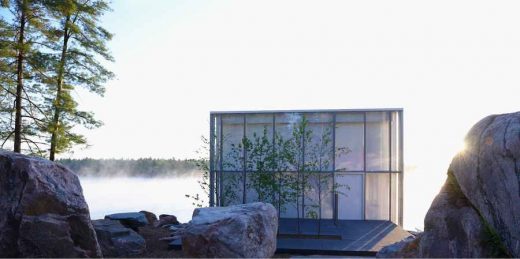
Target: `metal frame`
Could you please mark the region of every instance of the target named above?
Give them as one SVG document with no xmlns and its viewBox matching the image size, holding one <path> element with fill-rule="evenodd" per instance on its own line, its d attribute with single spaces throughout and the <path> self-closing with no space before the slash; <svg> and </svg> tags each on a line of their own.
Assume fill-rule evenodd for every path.
<svg viewBox="0 0 520 259">
<path fill-rule="evenodd" d="M 404 165 L 403 146 L 403 109 L 399 108 L 385 108 L 381 109 L 331 109 L 309 110 L 276 110 L 254 111 L 216 111 L 210 112 L 210 206 L 223 206 L 221 195 L 223 190 L 223 179 L 222 174 L 224 171 L 223 164 L 223 123 L 222 119 L 223 115 L 243 115 L 242 123 L 243 135 L 247 136 L 247 115 L 268 115 L 272 116 L 272 127 L 273 141 L 275 141 L 276 127 L 276 116 L 279 114 L 320 114 L 327 113 L 332 115 L 332 146 L 333 150 L 332 163 L 332 169 L 322 171 L 323 173 L 342 174 L 363 174 L 363 219 L 366 219 L 367 206 L 366 202 L 367 190 L 367 179 L 366 175 L 372 173 L 383 173 L 389 175 L 389 203 L 388 220 L 392 220 L 392 210 L 398 205 L 397 214 L 397 224 L 402 226 L 403 222 L 403 197 L 404 193 L 403 184 Z M 363 170 L 340 170 L 336 169 L 336 115 L 342 113 L 363 113 Z M 389 152 L 388 170 L 377 170 L 373 171 L 367 170 L 367 113 L 372 112 L 385 112 L 386 117 L 389 121 L 388 132 L 389 136 L 388 140 Z M 235 173 L 243 173 L 243 185 L 242 203 L 247 201 L 245 186 L 247 174 L 255 171 L 242 169 Z M 392 178 L 394 174 L 398 174 L 395 180 L 398 188 L 396 201 L 392 200 Z M 338 220 L 338 204 L 335 203 L 335 194 L 332 194 L 332 200 L 333 208 L 332 219 Z M 395 125 L 398 140 L 394 141 L 398 148 L 394 149 L 393 143 L 392 129 Z M 246 151 L 244 150 L 242 163 L 245 165 L 247 157 Z M 305 197 L 302 197 L 302 215 L 304 215 L 305 205 L 304 207 Z M 397 121 L 393 121 L 393 114 L 395 112 Z M 334 185 L 337 177 L 335 175 L 332 179 Z M 393 163 L 398 163 L 394 166 L 396 170 L 392 170 Z M 391 156 L 399 155 L 398 160 Z M 231 169 L 224 172 L 235 172 Z M 395 155 L 393 150 L 396 150 Z"/>
</svg>

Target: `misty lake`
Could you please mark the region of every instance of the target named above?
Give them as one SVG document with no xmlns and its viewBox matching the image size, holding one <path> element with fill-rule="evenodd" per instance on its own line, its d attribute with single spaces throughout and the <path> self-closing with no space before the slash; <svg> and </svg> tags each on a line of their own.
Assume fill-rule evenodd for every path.
<svg viewBox="0 0 520 259">
<path fill-rule="evenodd" d="M 176 216 L 180 222 L 186 222 L 190 220 L 194 207 L 191 200 L 185 197 L 185 194 L 203 193 L 198 184 L 199 177 L 191 176 L 187 177 L 163 178 L 116 177 L 80 177 L 80 179 L 85 198 L 89 206 L 91 217 L 93 219 L 101 219 L 108 214 L 122 212 L 133 212 L 142 210 L 146 210 L 155 213 L 157 216 L 161 214 L 171 214 Z"/>
<path fill-rule="evenodd" d="M 200 178 L 195 173 L 182 177 L 161 177 L 151 178 L 118 176 L 120 177 L 91 177 L 79 176 L 85 197 L 89 207 L 92 219 L 101 219 L 108 214 L 122 212 L 129 212 L 145 210 L 155 213 L 157 216 L 161 214 L 171 214 L 176 216 L 181 223 L 190 221 L 194 207 L 191 200 L 184 196 L 188 194 L 203 193 L 197 182 Z M 405 185 L 405 193 L 421 193 L 425 195 L 415 195 L 405 196 L 405 202 L 404 217 L 404 228 L 412 230 L 423 229 L 423 220 L 431 202 L 423 200 L 425 196 L 435 197 L 439 188 L 430 187 L 426 188 L 422 185 Z M 411 182 L 418 181 L 422 174 L 413 173 L 405 176 L 405 181 Z M 438 182 L 442 183 L 444 175 L 440 175 Z"/>
</svg>

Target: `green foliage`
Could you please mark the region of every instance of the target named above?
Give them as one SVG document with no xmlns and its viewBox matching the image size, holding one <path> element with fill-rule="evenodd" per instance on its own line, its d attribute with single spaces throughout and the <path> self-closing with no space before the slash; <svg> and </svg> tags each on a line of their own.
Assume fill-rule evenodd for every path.
<svg viewBox="0 0 520 259">
<path fill-rule="evenodd" d="M 490 248 L 491 251 L 489 257 L 496 258 L 510 258 L 512 257 L 503 243 L 500 237 L 493 227 L 488 223 L 481 217 L 481 221 L 483 222 L 484 226 L 484 232 L 486 239 L 484 240 L 483 241 L 486 246 Z"/>
<path fill-rule="evenodd" d="M 43 87 L 47 79 L 46 71 L 50 63 L 42 40 L 49 32 L 48 27 L 49 23 L 45 7 L 44 1 L 31 0 L 4 0 L 1 6 L 6 15 L 0 18 L 0 88 L 3 98 L 0 102 L 0 126 L 1 148 L 13 144 L 15 151 L 38 155 L 45 154 L 44 132 L 46 115 L 45 106 L 46 94 Z"/>
<path fill-rule="evenodd" d="M 198 159 L 194 160 L 194 164 L 201 174 L 202 174 L 200 180 L 197 181 L 200 187 L 204 193 L 204 197 L 210 197 L 209 186 L 209 175 L 210 171 L 209 164 L 209 141 L 206 137 L 201 137 L 203 144 L 201 148 L 197 151 Z M 198 193 L 192 194 L 184 194 L 187 198 L 192 200 L 192 205 L 199 207 L 207 206 L 208 201 L 203 198 L 203 196 Z"/>
<path fill-rule="evenodd" d="M 95 119 L 91 112 L 78 110 L 78 104 L 71 93 L 79 86 L 100 96 L 105 92 L 104 84 L 114 76 L 101 62 L 103 60 L 114 61 L 105 44 L 113 37 L 110 33 L 100 25 L 99 18 L 110 9 L 106 0 L 4 0 L 1 6 L 7 15 L 0 17 L 0 104 L 0 128 L 1 148 L 14 142 L 15 151 L 44 156 L 49 155 L 52 161 L 55 154 L 69 150 L 75 145 L 87 145 L 85 137 L 73 131 L 78 125 L 89 129 L 101 126 L 101 122 Z"/>
<path fill-rule="evenodd" d="M 339 193 L 337 184 L 332 184 L 334 175 L 330 172 L 334 155 L 339 156 L 344 155 L 350 151 L 345 148 L 333 150 L 332 143 L 332 124 L 326 126 L 324 130 L 315 134 L 310 128 L 308 119 L 303 115 L 300 120 L 290 125 L 291 136 L 287 138 L 278 133 L 271 133 L 266 126 L 261 133 L 253 133 L 250 138 L 244 136 L 239 143 L 228 143 L 230 148 L 222 162 L 224 167 L 235 172 L 228 172 L 222 173 L 221 197 L 217 197 L 223 205 L 235 204 L 244 202 L 243 191 L 252 190 L 257 194 L 254 200 L 270 203 L 277 207 L 280 214 L 291 205 L 295 205 L 299 217 L 304 215 L 308 218 L 321 219 L 322 197 L 324 193 Z M 317 200 L 310 200 L 306 199 L 305 210 L 301 211 L 303 194 L 317 192 Z M 202 185 L 206 190 L 210 184 L 205 180 Z M 210 145 L 206 140 L 203 144 L 207 150 Z M 227 143 L 226 135 L 222 142 Z M 208 168 L 204 169 L 209 172 Z"/>
<path fill-rule="evenodd" d="M 50 159 L 54 160 L 55 154 L 64 152 L 71 149 L 75 145 L 86 145 L 86 139 L 80 134 L 75 133 L 71 130 L 77 125 L 81 125 L 86 128 L 95 128 L 101 126 L 101 122 L 95 119 L 92 113 L 78 110 L 78 105 L 70 93 L 77 87 L 82 87 L 95 94 L 103 95 L 105 90 L 104 83 L 115 76 L 99 62 L 97 57 L 110 61 L 114 61 L 105 45 L 113 35 L 99 25 L 99 18 L 110 9 L 107 2 L 103 0 L 90 1 L 86 0 L 68 0 L 66 1 L 47 1 L 46 4 L 50 17 L 55 21 L 53 30 L 55 33 L 47 37 L 47 43 L 55 52 L 55 64 L 50 72 L 54 80 L 49 86 L 49 90 L 54 96 L 51 109 L 52 119 L 48 124 L 47 130 L 50 135 Z"/>
</svg>

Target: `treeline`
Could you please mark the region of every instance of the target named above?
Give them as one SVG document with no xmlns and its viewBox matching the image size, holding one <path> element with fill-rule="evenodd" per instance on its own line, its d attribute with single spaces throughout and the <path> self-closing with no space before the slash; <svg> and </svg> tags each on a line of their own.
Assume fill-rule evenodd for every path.
<svg viewBox="0 0 520 259">
<path fill-rule="evenodd" d="M 127 176 L 130 177 L 179 177 L 192 176 L 198 174 L 197 160 L 191 159 L 184 160 L 176 159 L 154 159 L 150 158 L 132 159 L 94 159 L 86 158 L 84 159 L 61 159 L 57 161 L 70 169 L 80 176 L 107 177 Z"/>
<path fill-rule="evenodd" d="M 102 96 L 105 91 L 105 83 L 115 76 L 104 66 L 114 60 L 107 46 L 107 42 L 112 39 L 112 34 L 101 26 L 100 19 L 110 9 L 108 0 L 1 0 L 0 5 L 0 148 L 45 157 L 54 160 L 56 154 L 66 152 L 76 145 L 87 145 L 87 139 L 75 130 L 78 126 L 90 129 L 101 126 L 102 122 L 96 119 L 91 112 L 79 109 L 77 101 L 77 88 Z"/>
</svg>

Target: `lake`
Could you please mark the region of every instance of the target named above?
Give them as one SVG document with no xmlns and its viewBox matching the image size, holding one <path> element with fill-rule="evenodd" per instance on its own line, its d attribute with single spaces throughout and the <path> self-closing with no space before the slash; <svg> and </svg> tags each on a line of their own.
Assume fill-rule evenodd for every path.
<svg viewBox="0 0 520 259">
<path fill-rule="evenodd" d="M 190 220 L 193 210 L 195 207 L 190 199 L 186 198 L 185 194 L 203 193 L 196 181 L 200 178 L 192 177 L 164 178 L 112 177 L 114 178 L 102 177 L 80 177 L 80 181 L 83 188 L 84 195 L 89 207 L 92 219 L 99 219 L 108 214 L 122 212 L 133 212 L 142 210 L 146 210 L 155 213 L 157 216 L 161 214 L 171 214 L 176 216 L 180 222 L 186 222 Z"/>
<path fill-rule="evenodd" d="M 185 194 L 203 193 L 197 182 L 200 178 L 192 175 L 187 177 L 165 178 L 112 177 L 80 177 L 85 197 L 90 209 L 92 219 L 99 219 L 108 214 L 120 212 L 128 212 L 146 210 L 155 213 L 157 216 L 161 214 L 174 214 L 180 222 L 188 222 L 195 207 L 190 199 L 186 198 Z M 435 185 L 421 184 L 411 184 L 409 183 L 424 181 L 425 174 L 413 172 L 405 176 L 404 219 L 404 228 L 410 230 L 423 229 L 423 220 L 432 200 L 438 192 L 445 176 L 439 175 Z"/>
</svg>

